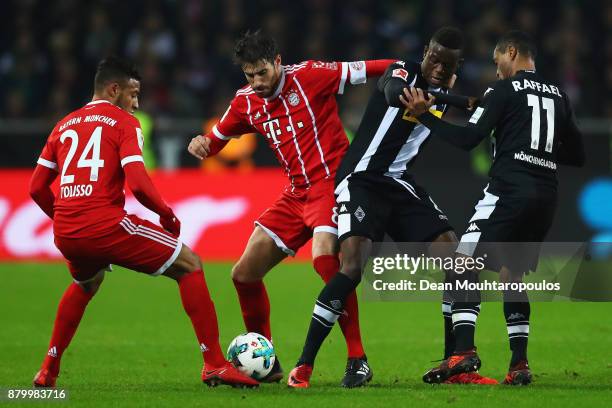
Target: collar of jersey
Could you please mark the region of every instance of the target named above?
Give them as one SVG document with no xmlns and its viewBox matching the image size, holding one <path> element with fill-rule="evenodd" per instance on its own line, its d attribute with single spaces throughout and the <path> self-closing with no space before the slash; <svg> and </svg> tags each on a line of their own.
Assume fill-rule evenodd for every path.
<svg viewBox="0 0 612 408">
<path fill-rule="evenodd" d="M 281 78 L 279 84 L 276 89 L 274 93 L 268 98 L 263 98 L 266 102 L 274 99 L 279 96 L 284 86 L 286 77 L 285 71 L 285 67 L 284 66 L 282 67 Z"/>
<path fill-rule="evenodd" d="M 101 99 L 99 100 L 92 101 L 86 104 L 86 106 L 91 105 L 103 103 L 107 103 L 112 104 L 111 102 L 106 100 Z"/>
</svg>

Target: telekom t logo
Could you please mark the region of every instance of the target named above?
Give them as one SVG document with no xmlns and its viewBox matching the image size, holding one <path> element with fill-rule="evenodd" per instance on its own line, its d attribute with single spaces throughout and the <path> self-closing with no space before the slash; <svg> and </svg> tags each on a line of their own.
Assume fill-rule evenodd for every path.
<svg viewBox="0 0 612 408">
<path fill-rule="evenodd" d="M 272 139 L 274 144 L 276 145 L 280 144 L 280 142 L 277 138 L 277 136 L 280 136 L 282 132 L 280 128 L 279 120 L 278 118 L 276 119 L 270 120 L 263 123 L 263 126 L 266 132 L 267 137 Z"/>
</svg>

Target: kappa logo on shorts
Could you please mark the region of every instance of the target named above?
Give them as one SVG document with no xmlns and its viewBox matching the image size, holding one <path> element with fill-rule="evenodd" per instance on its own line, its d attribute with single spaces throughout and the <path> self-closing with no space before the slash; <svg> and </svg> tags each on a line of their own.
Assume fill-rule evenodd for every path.
<svg viewBox="0 0 612 408">
<path fill-rule="evenodd" d="M 475 223 L 471 223 L 467 229 L 466 232 L 468 232 L 481 231 Z"/>
<path fill-rule="evenodd" d="M 205 352 L 209 349 L 208 348 L 204 343 L 200 343 L 200 350 L 201 352 Z"/>
<path fill-rule="evenodd" d="M 342 302 L 339 300 L 334 300 L 330 301 L 330 304 L 334 309 L 339 310 L 342 308 Z"/>
<path fill-rule="evenodd" d="M 356 210 L 354 214 L 356 218 L 357 218 L 359 222 L 363 222 L 362 221 L 366 215 L 362 208 L 359 206 Z"/>
<path fill-rule="evenodd" d="M 341 213 L 346 213 L 348 211 L 346 205 L 344 204 L 342 204 L 339 211 Z"/>
</svg>

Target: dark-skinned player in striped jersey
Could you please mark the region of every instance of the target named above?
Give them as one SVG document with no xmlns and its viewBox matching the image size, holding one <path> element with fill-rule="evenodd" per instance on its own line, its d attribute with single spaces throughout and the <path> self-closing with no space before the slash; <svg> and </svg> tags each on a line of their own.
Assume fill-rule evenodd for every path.
<svg viewBox="0 0 612 408">
<path fill-rule="evenodd" d="M 338 206 L 338 235 L 342 257 L 341 271 L 327 283 L 316 301 L 304 348 L 296 366 L 289 375 L 288 386 L 298 388 L 309 387 L 316 354 L 342 312 L 347 296 L 357 287 L 374 242 L 382 241 L 385 232 L 396 242 L 431 243 L 457 243 L 456 237 L 445 215 L 422 187 L 418 186 L 409 169 L 431 132 L 405 111 L 400 99 L 404 87 L 415 86 L 446 95 L 456 76 L 456 71 L 462 59 L 463 35 L 457 28 L 443 27 L 434 34 L 426 47 L 422 62 L 398 61 L 389 66 L 371 97 L 356 135 L 337 172 L 335 193 Z M 449 313 L 445 326 L 447 349 L 453 351 L 452 327 Z M 447 107 L 443 103 L 430 107 L 434 115 L 442 116 Z M 475 373 L 471 381 L 484 380 Z"/>
</svg>

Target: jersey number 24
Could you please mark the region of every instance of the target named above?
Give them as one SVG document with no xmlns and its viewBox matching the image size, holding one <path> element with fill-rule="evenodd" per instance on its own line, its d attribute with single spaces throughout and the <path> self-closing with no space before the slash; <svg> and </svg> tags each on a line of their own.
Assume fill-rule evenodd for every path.
<svg viewBox="0 0 612 408">
<path fill-rule="evenodd" d="M 100 147 L 102 131 L 102 125 L 95 128 L 77 163 L 77 168 L 90 167 L 90 181 L 98 181 L 99 168 L 104 167 L 104 160 L 100 159 Z M 74 183 L 74 175 L 65 174 L 73 158 L 78 146 L 79 138 L 78 134 L 75 130 L 69 129 L 64 132 L 60 137 L 60 142 L 65 143 L 66 139 L 71 139 L 71 144 L 62 169 L 60 186 L 61 185 Z M 91 158 L 86 157 L 91 153 Z"/>
</svg>

